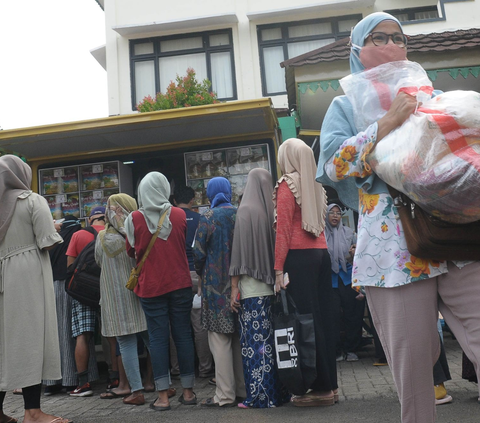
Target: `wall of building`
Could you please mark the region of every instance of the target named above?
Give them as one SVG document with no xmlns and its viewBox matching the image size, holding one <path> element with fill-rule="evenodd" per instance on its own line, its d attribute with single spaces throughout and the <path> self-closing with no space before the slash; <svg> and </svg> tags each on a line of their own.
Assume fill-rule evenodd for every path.
<svg viewBox="0 0 480 423">
<path fill-rule="evenodd" d="M 257 26 L 270 23 L 299 21 L 303 20 L 357 14 L 366 15 L 374 11 L 412 7 L 430 6 L 441 3 L 430 0 L 352 0 L 335 1 L 329 0 L 313 2 L 309 0 L 232 0 L 180 0 L 177 4 L 154 0 L 105 0 L 106 36 L 106 51 L 108 75 L 109 115 L 115 115 L 132 113 L 129 44 L 129 39 L 134 39 L 231 28 L 233 37 L 237 96 L 239 100 L 244 100 L 262 97 L 262 87 L 257 32 Z M 471 1 L 445 3 L 444 7 L 447 17 L 446 21 L 431 22 L 405 26 L 405 31 L 410 34 L 424 32 L 436 32 L 448 29 L 469 28 L 478 26 L 480 10 L 480 1 Z M 226 24 L 205 24 L 206 20 L 198 26 L 192 25 L 186 30 L 182 22 L 197 18 L 217 17 L 234 14 L 239 22 Z M 141 32 L 122 37 L 114 28 L 147 25 L 157 23 L 150 32 Z M 288 108 L 287 95 L 272 97 L 275 108 Z"/>
</svg>

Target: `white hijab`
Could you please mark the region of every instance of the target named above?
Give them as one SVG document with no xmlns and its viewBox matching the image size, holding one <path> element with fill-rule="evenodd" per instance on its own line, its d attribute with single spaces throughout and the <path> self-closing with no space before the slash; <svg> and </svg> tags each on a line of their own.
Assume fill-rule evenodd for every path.
<svg viewBox="0 0 480 423">
<path fill-rule="evenodd" d="M 169 201 L 170 191 L 170 185 L 166 177 L 159 172 L 150 172 L 142 179 L 138 187 L 138 198 L 139 210 L 144 217 L 150 233 L 154 234 L 157 230 L 157 226 L 162 215 L 166 211 L 167 213 L 158 237 L 167 241 L 172 229 L 172 224 L 169 218 L 172 206 Z M 125 229 L 130 246 L 135 246 L 134 229 L 131 213 L 125 221 Z"/>
</svg>

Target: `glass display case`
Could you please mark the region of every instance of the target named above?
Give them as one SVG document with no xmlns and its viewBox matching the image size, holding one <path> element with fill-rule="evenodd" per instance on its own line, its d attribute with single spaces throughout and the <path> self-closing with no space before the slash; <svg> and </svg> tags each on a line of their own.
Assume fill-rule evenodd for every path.
<svg viewBox="0 0 480 423">
<path fill-rule="evenodd" d="M 54 219 L 60 219 L 69 214 L 79 218 L 88 217 L 92 208 L 99 206 L 105 206 L 109 196 L 116 193 L 122 192 L 132 195 L 132 178 L 130 168 L 119 161 L 108 162 L 43 169 L 39 170 L 39 191 L 47 200 Z"/>
<path fill-rule="evenodd" d="M 195 192 L 195 197 L 194 206 L 200 207 L 209 205 L 206 193 L 206 188 L 209 180 L 214 177 L 219 176 L 226 177 L 231 182 L 232 188 L 232 204 L 237 205 L 246 183 L 247 176 L 250 170 L 259 167 L 263 168 L 271 172 L 270 164 L 269 151 L 267 144 L 262 144 L 258 145 L 245 146 L 233 148 L 217 149 L 213 150 L 185 153 L 185 168 L 187 185 L 193 188 Z"/>
</svg>

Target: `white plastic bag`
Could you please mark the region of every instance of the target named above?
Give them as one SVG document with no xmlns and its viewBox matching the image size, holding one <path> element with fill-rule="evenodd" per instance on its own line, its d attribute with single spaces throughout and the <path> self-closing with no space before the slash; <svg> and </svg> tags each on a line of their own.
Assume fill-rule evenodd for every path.
<svg viewBox="0 0 480 423">
<path fill-rule="evenodd" d="M 480 219 L 480 94 L 472 91 L 452 91 L 430 98 L 433 88 L 424 70 L 417 63 L 405 61 L 389 63 L 364 72 L 353 74 L 341 80 L 342 87 L 353 106 L 356 126 L 360 132 L 385 115 L 398 92 L 403 90 L 415 96 L 422 105 L 401 126 L 382 139 L 367 157 L 368 162 L 376 174 L 387 183 L 408 196 L 427 212 L 444 220 L 455 223 L 469 223 Z"/>
<path fill-rule="evenodd" d="M 450 91 L 442 94 L 427 102 L 400 127 L 393 131 L 379 142 L 374 150 L 366 159 L 380 178 L 412 199 L 427 212 L 443 220 L 455 223 L 469 223 L 480 219 L 480 94 L 472 91 Z"/>
<path fill-rule="evenodd" d="M 200 296 L 197 294 L 195 294 L 193 299 L 192 306 L 193 309 L 200 309 L 201 307 L 202 301 L 201 296 Z"/>
</svg>

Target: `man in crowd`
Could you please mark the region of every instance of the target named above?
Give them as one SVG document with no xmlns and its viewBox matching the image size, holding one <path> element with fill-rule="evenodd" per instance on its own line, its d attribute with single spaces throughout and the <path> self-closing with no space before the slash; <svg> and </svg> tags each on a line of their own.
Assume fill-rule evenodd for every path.
<svg viewBox="0 0 480 423">
<path fill-rule="evenodd" d="M 193 252 L 192 252 L 200 215 L 192 210 L 195 194 L 194 190 L 190 187 L 186 186 L 180 186 L 175 189 L 174 198 L 174 205 L 183 209 L 186 215 L 187 224 L 186 247 L 186 252 L 192 280 L 193 294 L 198 294 L 199 290 L 199 279 L 194 269 Z M 203 378 L 212 377 L 214 373 L 213 370 L 213 358 L 208 345 L 208 334 L 206 330 L 202 328 L 201 321 L 201 307 L 196 308 L 195 303 L 191 313 L 191 320 L 194 333 L 196 351 L 198 356 L 199 366 L 199 377 Z M 176 354 L 172 354 L 172 366 L 175 372 L 178 368 Z"/>
<path fill-rule="evenodd" d="M 78 385 L 76 389 L 70 392 L 71 396 L 77 397 L 92 396 L 93 391 L 88 380 L 88 371 L 90 356 L 90 343 L 92 339 L 95 328 L 96 310 L 73 299 L 72 302 L 72 336 L 76 339 L 75 354 L 75 359 L 78 377 Z M 84 230 L 79 230 L 73 235 L 66 253 L 67 257 L 67 267 L 74 263 L 75 259 L 85 247 L 89 243 L 94 240 L 94 234 Z M 89 224 L 98 232 L 104 229 L 105 225 L 105 207 L 96 207 L 91 210 L 89 220 Z"/>
</svg>

